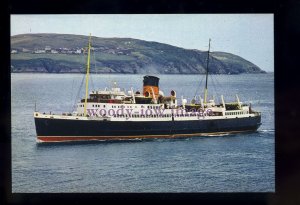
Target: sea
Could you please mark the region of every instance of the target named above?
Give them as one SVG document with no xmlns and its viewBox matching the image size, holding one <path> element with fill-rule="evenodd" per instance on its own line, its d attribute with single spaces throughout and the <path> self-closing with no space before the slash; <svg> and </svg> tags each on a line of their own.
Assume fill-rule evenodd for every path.
<svg viewBox="0 0 300 205">
<path fill-rule="evenodd" d="M 262 112 L 262 126 L 255 132 L 238 134 L 218 135 L 212 135 L 175 139 L 155 139 L 120 141 L 107 141 L 41 144 L 36 142 L 36 134 L 33 113 L 35 111 L 58 114 L 64 112 L 73 112 L 77 102 L 84 97 L 85 87 L 84 80 L 84 74 L 53 74 L 11 73 L 11 126 L 12 193 L 19 193 L 141 193 L 159 193 L 163 192 L 182 193 L 197 192 L 201 193 L 220 192 L 275 192 L 275 151 L 274 98 L 274 74 L 210 75 L 208 79 L 208 96 L 220 102 L 220 95 L 224 95 L 225 102 L 233 102 L 238 94 L 240 101 L 251 105 L 252 109 Z M 199 95 L 203 96 L 205 81 L 205 75 L 166 75 L 156 74 L 160 79 L 159 85 L 165 96 L 169 95 L 172 89 L 176 91 L 179 103 L 183 97 L 189 102 L 195 95 L 198 100 Z M 133 88 L 134 92 L 142 89 L 143 75 L 119 74 L 90 74 L 89 90 L 116 87 L 124 88 L 126 92 Z"/>
</svg>

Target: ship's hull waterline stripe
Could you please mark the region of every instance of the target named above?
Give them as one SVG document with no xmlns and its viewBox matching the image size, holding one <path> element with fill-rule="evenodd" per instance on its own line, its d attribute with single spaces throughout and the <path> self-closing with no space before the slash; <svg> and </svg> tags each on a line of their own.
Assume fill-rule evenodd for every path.
<svg viewBox="0 0 300 205">
<path fill-rule="evenodd" d="M 147 135 L 127 136 L 37 136 L 37 140 L 40 142 L 51 142 L 72 141 L 77 141 L 96 140 L 116 140 L 137 139 L 141 139 L 162 138 L 166 138 L 187 137 L 197 136 L 214 135 L 221 135 L 235 133 L 248 132 L 253 131 L 255 130 L 245 130 L 241 131 L 232 131 L 224 132 L 204 133 L 183 134 L 162 135 Z"/>
</svg>

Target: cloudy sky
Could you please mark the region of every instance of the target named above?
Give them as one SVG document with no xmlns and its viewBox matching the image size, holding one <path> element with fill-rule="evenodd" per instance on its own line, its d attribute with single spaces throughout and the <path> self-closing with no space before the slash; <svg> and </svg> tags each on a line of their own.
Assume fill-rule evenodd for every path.
<svg viewBox="0 0 300 205">
<path fill-rule="evenodd" d="M 30 33 L 50 33 L 73 34 L 89 35 L 90 32 L 93 36 L 102 37 L 127 37 L 170 44 L 176 46 L 191 49 L 208 50 L 208 39 L 211 38 L 211 51 L 220 51 L 232 53 L 238 55 L 255 64 L 265 71 L 274 72 L 274 33 L 273 14 L 152 14 L 112 15 L 104 14 L 102 15 L 11 15 L 11 35 Z"/>
</svg>

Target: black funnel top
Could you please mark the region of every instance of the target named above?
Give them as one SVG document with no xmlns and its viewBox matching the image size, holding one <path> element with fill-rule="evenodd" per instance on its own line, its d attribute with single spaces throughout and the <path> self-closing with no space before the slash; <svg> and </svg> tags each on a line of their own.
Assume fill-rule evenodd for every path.
<svg viewBox="0 0 300 205">
<path fill-rule="evenodd" d="M 154 76 L 150 76 L 146 75 L 148 76 L 144 76 L 143 85 L 146 86 L 154 86 L 158 87 L 159 85 L 159 78 Z"/>
</svg>

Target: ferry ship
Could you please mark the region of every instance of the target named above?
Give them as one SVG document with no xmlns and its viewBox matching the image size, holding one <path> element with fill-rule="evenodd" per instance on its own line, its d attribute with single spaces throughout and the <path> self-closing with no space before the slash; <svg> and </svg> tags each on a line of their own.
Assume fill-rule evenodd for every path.
<svg viewBox="0 0 300 205">
<path fill-rule="evenodd" d="M 171 90 L 169 95 L 164 95 L 159 86 L 159 77 L 147 75 L 143 77 L 143 92 L 138 91 L 134 92 L 132 88 L 127 93 L 116 86 L 110 89 L 89 91 L 89 76 L 90 64 L 91 36 L 90 34 L 88 46 L 87 66 L 85 79 L 85 97 L 78 102 L 76 110 L 72 113 L 52 114 L 48 114 L 35 111 L 34 115 L 37 137 L 37 142 L 60 142 L 77 141 L 100 140 L 121 140 L 136 139 L 159 138 L 174 138 L 181 137 L 202 136 L 231 133 L 256 131 L 261 124 L 261 113 L 253 110 L 250 105 L 242 104 L 236 94 L 236 102 L 226 103 L 221 95 L 221 103 L 216 104 L 214 99 L 207 100 L 207 85 L 209 69 L 210 40 L 207 58 L 206 76 L 206 80 L 204 92 L 204 100 L 200 96 L 197 102 L 194 98 L 189 104 L 185 98 L 178 99 L 175 90 Z"/>
</svg>

